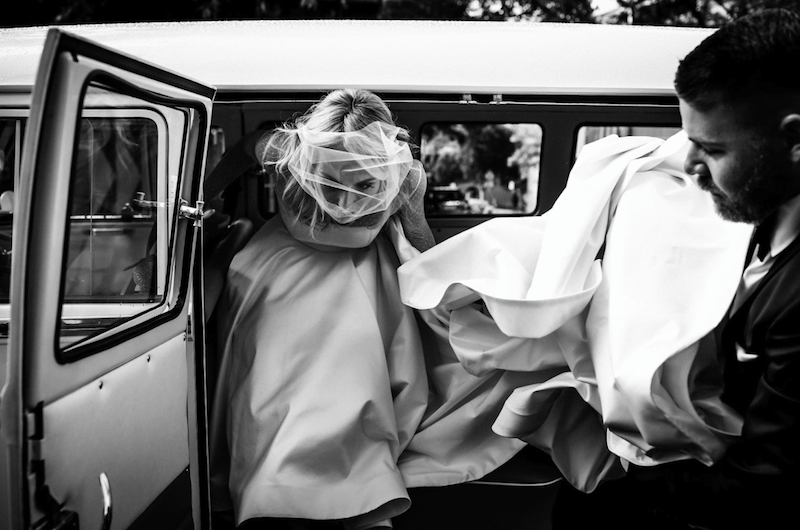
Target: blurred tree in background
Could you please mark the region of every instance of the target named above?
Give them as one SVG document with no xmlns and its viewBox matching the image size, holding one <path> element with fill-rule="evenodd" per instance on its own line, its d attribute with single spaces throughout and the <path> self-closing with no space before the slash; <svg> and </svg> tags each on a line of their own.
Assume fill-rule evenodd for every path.
<svg viewBox="0 0 800 530">
<path fill-rule="evenodd" d="M 0 19 L 0 27 L 32 25 L 117 22 L 197 20 L 334 18 L 461 20 L 524 20 L 562 22 L 594 22 L 624 24 L 715 26 L 762 7 L 781 6 L 800 10 L 800 0 L 619 0 L 603 12 L 596 11 L 592 0 L 139 0 L 135 2 L 123 2 L 119 0 L 23 0 L 15 2 L 14 10 L 7 8 Z"/>
<path fill-rule="evenodd" d="M 515 180 L 519 177 L 519 172 L 516 166 L 509 164 L 509 160 L 515 152 L 517 147 L 511 140 L 513 130 L 501 124 L 488 124 L 477 127 L 472 133 L 474 137 L 474 167 L 481 174 L 492 173 L 499 183 L 507 186 L 510 181 Z"/>
<path fill-rule="evenodd" d="M 527 20 L 569 22 L 594 22 L 591 0 L 465 0 L 384 0 L 380 16 L 389 19 L 428 19 L 507 20 Z"/>
<path fill-rule="evenodd" d="M 391 19 L 415 19 L 438 20 L 457 20 L 465 18 L 467 10 L 472 2 L 471 0 L 429 0 L 425 1 L 411 0 L 384 0 L 382 3 L 380 18 Z"/>
<path fill-rule="evenodd" d="M 601 17 L 600 22 L 645 25 L 709 26 L 715 27 L 729 20 L 733 20 L 760 8 L 775 7 L 782 7 L 796 10 L 800 10 L 800 0 L 616 0 L 621 8 L 611 13 L 605 18 Z"/>
<path fill-rule="evenodd" d="M 25 0 L 18 2 L 15 10 L 4 13 L 0 22 L 0 26 L 147 21 L 216 20 L 251 19 L 361 18 L 379 18 L 383 5 L 381 0 L 139 0 L 135 2 L 122 2 L 118 0 Z"/>
</svg>

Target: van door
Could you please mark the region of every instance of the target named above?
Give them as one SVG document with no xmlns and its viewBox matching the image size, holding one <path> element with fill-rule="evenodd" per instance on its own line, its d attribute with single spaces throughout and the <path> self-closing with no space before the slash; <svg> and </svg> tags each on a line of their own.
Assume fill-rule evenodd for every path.
<svg viewBox="0 0 800 530">
<path fill-rule="evenodd" d="M 200 273 L 196 250 L 203 205 L 198 202 L 214 89 L 56 29 L 48 33 L 34 89 L 14 221 L 8 380 L 2 396 L 0 420 L 10 499 L 0 511 L 0 527 L 7 529 L 50 528 L 104 529 L 206 527 L 205 459 L 203 394 L 195 381 L 202 380 L 202 357 L 194 351 L 202 328 L 202 307 L 193 308 L 192 269 Z"/>
</svg>

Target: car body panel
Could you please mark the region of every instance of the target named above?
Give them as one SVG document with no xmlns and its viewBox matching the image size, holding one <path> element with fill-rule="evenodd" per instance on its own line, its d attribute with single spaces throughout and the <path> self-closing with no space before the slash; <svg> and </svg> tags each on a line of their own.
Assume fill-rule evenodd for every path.
<svg viewBox="0 0 800 530">
<path fill-rule="evenodd" d="M 249 21 L 243 20 L 71 26 L 67 28 L 79 35 L 214 86 L 222 92 L 295 92 L 328 90 L 334 87 L 359 87 L 381 92 L 484 94 L 593 94 L 648 95 L 672 93 L 673 74 L 679 59 L 710 33 L 711 29 L 589 24 L 572 24 L 564 31 L 565 24 L 520 22 L 344 20 Z M 45 28 L 0 28 L 0 61 L 5 65 L 0 75 L 0 86 L 30 86 L 36 70 L 32 69 L 44 40 Z M 603 53 L 596 51 L 599 42 Z"/>
</svg>

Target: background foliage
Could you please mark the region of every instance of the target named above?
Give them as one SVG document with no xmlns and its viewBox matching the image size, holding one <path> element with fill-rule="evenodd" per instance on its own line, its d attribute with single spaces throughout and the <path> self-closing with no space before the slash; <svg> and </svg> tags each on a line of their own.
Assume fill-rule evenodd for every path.
<svg viewBox="0 0 800 530">
<path fill-rule="evenodd" d="M 23 0 L 15 3 L 14 9 L 3 10 L 0 27 L 28 25 L 63 24 L 106 22 L 247 19 L 347 18 L 398 19 L 524 20 L 565 22 L 707 26 L 715 26 L 761 7 L 778 6 L 800 9 L 800 0 L 617 0 L 618 8 L 611 1 L 610 8 L 595 9 L 592 0 L 138 0 L 134 3 L 115 0 Z"/>
</svg>

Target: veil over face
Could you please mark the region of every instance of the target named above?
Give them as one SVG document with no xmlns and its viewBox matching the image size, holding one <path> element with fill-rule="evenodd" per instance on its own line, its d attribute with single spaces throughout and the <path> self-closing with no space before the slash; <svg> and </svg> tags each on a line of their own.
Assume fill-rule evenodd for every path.
<svg viewBox="0 0 800 530">
<path fill-rule="evenodd" d="M 383 222 L 391 215 L 391 205 L 400 192 L 402 184 L 415 164 L 408 144 L 396 138 L 401 128 L 385 123 L 376 121 L 357 131 L 347 132 L 323 132 L 311 130 L 304 126 L 293 132 L 298 135 L 298 147 L 289 159 L 287 166 L 292 176 L 307 194 L 313 198 L 324 212 L 338 224 L 348 224 L 367 216 L 384 213 Z"/>
</svg>

